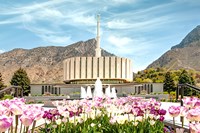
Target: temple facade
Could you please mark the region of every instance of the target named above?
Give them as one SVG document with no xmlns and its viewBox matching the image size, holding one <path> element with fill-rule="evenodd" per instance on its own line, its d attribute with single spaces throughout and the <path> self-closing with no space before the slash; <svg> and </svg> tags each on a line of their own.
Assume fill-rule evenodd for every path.
<svg viewBox="0 0 200 133">
<path fill-rule="evenodd" d="M 118 57 L 112 56 L 114 57 L 77 57 L 71 58 L 64 60 L 64 82 L 67 83 L 71 83 L 75 84 L 83 82 L 87 80 L 89 83 L 89 81 L 93 81 L 99 78 L 104 82 L 109 81 L 113 83 L 117 83 L 132 82 L 133 78 L 132 67 L 132 62 L 131 60 L 126 58 Z"/>
</svg>

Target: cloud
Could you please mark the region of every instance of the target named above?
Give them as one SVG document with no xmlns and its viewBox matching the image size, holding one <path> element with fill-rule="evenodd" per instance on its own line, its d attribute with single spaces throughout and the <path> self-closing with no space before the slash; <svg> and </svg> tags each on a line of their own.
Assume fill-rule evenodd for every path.
<svg viewBox="0 0 200 133">
<path fill-rule="evenodd" d="M 109 3 L 113 3 L 113 2 L 118 4 L 127 3 L 131 3 L 137 1 L 135 0 L 111 0 L 111 2 Z"/>
<path fill-rule="evenodd" d="M 113 45 L 117 47 L 124 47 L 125 45 L 129 45 L 134 42 L 133 41 L 131 38 L 125 37 L 119 37 L 112 35 L 108 37 L 108 42 L 109 42 Z"/>
<path fill-rule="evenodd" d="M 5 51 L 0 49 L 0 54 L 5 52 Z"/>
<path fill-rule="evenodd" d="M 135 56 L 140 57 L 149 54 L 149 52 L 153 49 L 152 46 L 153 43 L 144 39 L 145 38 L 140 38 L 134 39 L 128 36 L 122 36 L 118 34 L 119 35 L 112 35 L 107 38 L 107 42 L 102 42 L 105 43 L 104 48 L 106 49 L 110 49 L 110 52 L 113 53 L 117 53 L 117 55 L 122 56 L 128 57 L 129 56 L 134 57 L 132 56 L 137 57 Z"/>
<path fill-rule="evenodd" d="M 52 0 L 52 1 L 37 3 L 32 3 L 28 5 L 22 5 L 18 7 L 15 6 L 15 7 L 11 5 L 8 6 L 10 6 L 8 10 L 8 8 L 1 8 L 0 11 L 0 15 L 17 15 L 29 13 L 39 10 L 43 9 L 47 7 L 50 7 L 58 5 L 64 3 L 62 2 L 66 2 L 66 0 Z"/>
<path fill-rule="evenodd" d="M 135 20 L 130 20 L 132 18 L 127 18 L 125 19 L 130 19 L 128 20 L 122 19 L 112 20 L 108 22 L 107 23 L 107 27 L 111 29 L 128 29 L 132 30 L 132 29 L 136 30 L 140 30 L 153 29 L 159 26 L 161 26 L 166 23 L 168 23 L 172 21 L 174 21 L 168 16 L 161 16 L 163 17 L 159 17 L 145 20 L 141 20 L 133 21 Z M 128 22 L 129 21 L 131 22 Z"/>
<path fill-rule="evenodd" d="M 86 15 L 86 16 L 83 14 L 78 13 L 75 15 L 71 16 L 72 21 L 75 22 L 76 25 L 77 23 L 87 25 L 92 26 L 96 25 L 96 21 L 94 16 L 92 15 L 93 16 Z"/>
<path fill-rule="evenodd" d="M 13 24 L 20 23 L 21 21 L 22 20 L 17 17 L 13 17 L 15 18 L 7 19 L 0 21 L 0 25 Z"/>
<path fill-rule="evenodd" d="M 44 41 L 55 44 L 61 44 L 59 45 L 64 44 L 68 44 L 72 42 L 71 39 L 71 37 L 69 36 L 63 36 L 49 35 L 40 35 L 40 36 Z"/>
<path fill-rule="evenodd" d="M 121 20 L 117 19 L 119 20 L 114 20 L 110 21 L 107 23 L 107 27 L 113 29 L 126 29 L 131 27 L 131 24 L 130 24 L 126 22 L 124 21 L 126 20 Z"/>
</svg>

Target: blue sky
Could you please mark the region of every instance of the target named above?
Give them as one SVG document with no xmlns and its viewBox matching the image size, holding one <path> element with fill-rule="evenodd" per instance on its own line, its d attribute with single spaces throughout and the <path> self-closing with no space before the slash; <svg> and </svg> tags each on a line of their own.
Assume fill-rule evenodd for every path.
<svg viewBox="0 0 200 133">
<path fill-rule="evenodd" d="M 29 49 L 41 46 L 65 46 L 80 41 L 85 41 L 92 38 L 95 38 L 96 34 L 96 14 L 101 13 L 101 48 L 122 57 L 126 57 L 132 59 L 133 63 L 133 71 L 136 72 L 144 69 L 151 63 L 172 47 L 177 44 L 194 28 L 198 25 L 200 25 L 200 0 L 48 0 L 0 0 L 0 53 L 8 51 L 17 48 Z"/>
</svg>

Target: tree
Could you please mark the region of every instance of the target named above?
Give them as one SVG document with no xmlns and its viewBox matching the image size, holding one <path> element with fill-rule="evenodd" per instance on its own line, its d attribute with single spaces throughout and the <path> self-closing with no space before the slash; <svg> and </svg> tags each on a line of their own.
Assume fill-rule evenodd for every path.
<svg viewBox="0 0 200 133">
<path fill-rule="evenodd" d="M 4 89 L 6 87 L 3 82 L 2 75 L 0 72 L 0 90 Z"/>
<path fill-rule="evenodd" d="M 171 91 L 175 91 L 175 84 L 172 76 L 170 72 L 168 72 L 165 74 L 164 87 L 164 91 L 167 91 L 168 93 L 169 95 Z"/>
<path fill-rule="evenodd" d="M 152 83 L 153 81 L 151 79 L 147 78 L 142 81 L 145 83 Z"/>
<path fill-rule="evenodd" d="M 183 70 L 179 77 L 179 84 L 183 84 L 187 83 L 193 85 L 195 84 L 194 79 L 192 76 L 190 76 L 186 70 Z M 189 95 L 191 90 L 188 88 L 186 89 L 184 89 L 184 95 Z"/>
<path fill-rule="evenodd" d="M 21 68 L 20 68 L 16 71 L 15 72 L 10 82 L 12 86 L 13 85 L 20 86 L 23 88 L 23 93 L 24 95 L 28 95 L 30 92 L 30 80 L 25 70 Z"/>
</svg>

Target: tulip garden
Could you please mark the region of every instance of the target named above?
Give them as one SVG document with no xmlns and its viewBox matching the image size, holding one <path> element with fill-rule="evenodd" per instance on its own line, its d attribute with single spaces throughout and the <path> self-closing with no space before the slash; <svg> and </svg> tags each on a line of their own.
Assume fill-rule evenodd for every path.
<svg viewBox="0 0 200 133">
<path fill-rule="evenodd" d="M 200 101 L 198 98 L 190 97 L 183 98 L 184 106 L 170 106 L 168 110 L 161 109 L 161 103 L 154 99 L 150 99 L 146 100 L 141 98 L 128 96 L 129 97 L 118 98 L 114 99 L 106 98 L 95 98 L 92 100 L 85 99 L 79 100 L 72 100 L 54 101 L 53 103 L 57 108 L 47 109 L 34 105 L 26 104 L 24 98 L 15 98 L 11 100 L 6 100 L 0 101 L 0 133 L 33 133 L 37 132 L 42 133 L 112 133 L 165 133 L 170 132 L 168 133 L 176 132 L 183 133 L 183 129 L 174 130 L 175 128 L 170 129 L 165 126 L 163 122 L 165 118 L 165 114 L 168 112 L 175 125 L 175 118 L 179 116 L 184 116 L 183 119 L 189 121 L 189 127 L 191 133 L 200 133 Z M 42 121 L 43 123 L 39 126 L 35 126 Z"/>
</svg>

